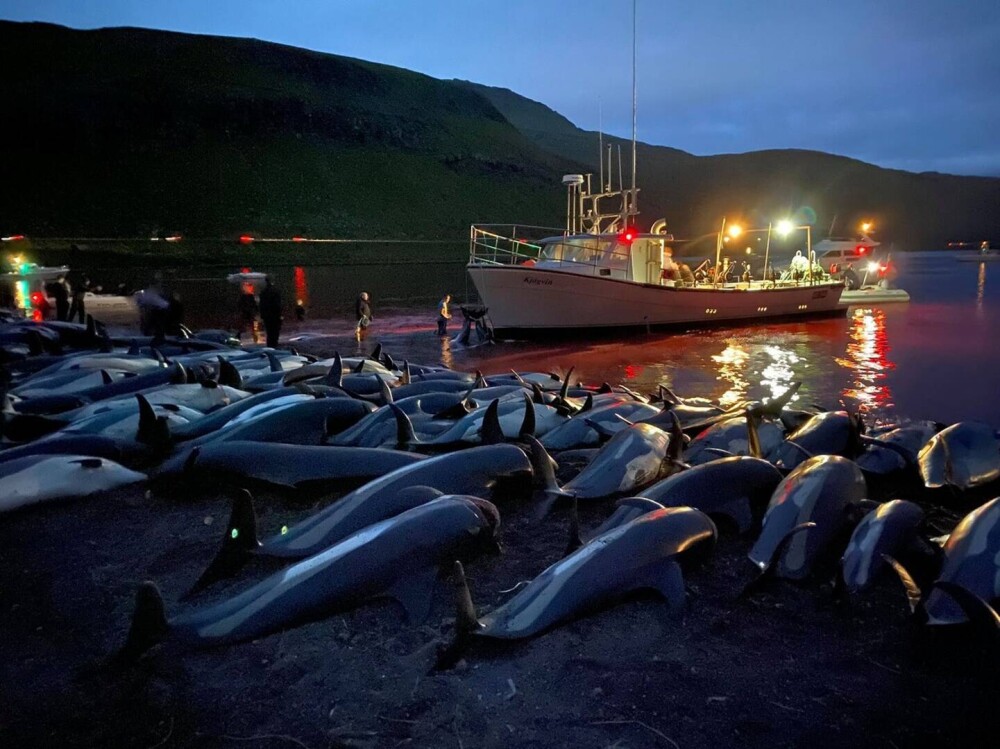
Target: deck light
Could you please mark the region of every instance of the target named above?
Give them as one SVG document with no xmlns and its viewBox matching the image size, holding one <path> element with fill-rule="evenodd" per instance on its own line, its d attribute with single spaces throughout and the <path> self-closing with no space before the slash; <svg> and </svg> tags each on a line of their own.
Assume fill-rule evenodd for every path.
<svg viewBox="0 0 1000 749">
<path fill-rule="evenodd" d="M 861 229 L 863 233 L 869 233 L 872 227 L 872 223 L 867 221 L 861 224 Z"/>
<path fill-rule="evenodd" d="M 729 236 L 735 239 L 741 235 L 743 231 L 742 227 L 736 224 L 733 224 L 728 227 L 727 233 L 728 231 Z"/>
<path fill-rule="evenodd" d="M 783 236 L 786 236 L 795 228 L 792 222 L 786 219 L 778 222 L 775 228 L 778 233 Z"/>
</svg>

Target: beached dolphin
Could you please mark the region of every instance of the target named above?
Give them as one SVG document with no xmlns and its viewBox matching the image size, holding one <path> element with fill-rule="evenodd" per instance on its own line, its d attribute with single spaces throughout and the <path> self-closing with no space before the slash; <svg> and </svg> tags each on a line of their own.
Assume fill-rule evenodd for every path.
<svg viewBox="0 0 1000 749">
<path fill-rule="evenodd" d="M 881 504 L 866 515 L 855 528 L 841 560 L 840 578 L 848 593 L 854 594 L 869 586 L 881 570 L 886 567 L 885 554 L 899 559 L 900 553 L 918 541 L 917 530 L 924 517 L 924 512 L 919 506 L 909 501 L 897 499 Z"/>
<path fill-rule="evenodd" d="M 990 607 L 996 607 L 1000 601 L 1000 496 L 984 504 L 964 517 L 953 530 L 943 547 L 944 563 L 937 581 L 960 587 Z M 928 623 L 933 625 L 959 623 L 975 615 L 964 602 L 957 602 L 953 593 L 932 589 L 923 604 Z"/>
<path fill-rule="evenodd" d="M 112 461 L 94 457 L 75 455 L 38 455 L 24 457 L 0 463 L 0 513 L 43 502 L 83 497 L 99 492 L 145 481 L 146 475 L 128 469 Z"/>
<path fill-rule="evenodd" d="M 399 468 L 426 459 L 422 455 L 385 449 L 321 446 L 227 440 L 196 447 L 185 466 L 185 479 L 197 477 L 209 481 L 228 481 L 240 484 L 248 480 L 282 488 L 309 491 L 341 491 L 354 488 Z"/>
<path fill-rule="evenodd" d="M 681 437 L 679 431 L 675 436 L 657 427 L 647 424 L 635 424 L 619 432 L 604 445 L 590 463 L 574 478 L 560 489 L 548 492 L 553 498 L 566 497 L 588 500 L 641 493 L 641 490 L 680 469 L 678 458 L 682 448 L 677 443 Z"/>
<path fill-rule="evenodd" d="M 798 429 L 788 435 L 786 439 L 764 456 L 781 470 L 790 471 L 812 455 L 836 455 L 852 459 L 864 449 L 861 440 L 863 425 L 858 417 L 845 411 L 832 411 L 819 414 L 811 418 Z"/>
<path fill-rule="evenodd" d="M 784 432 L 780 425 L 768 420 L 754 425 L 759 445 L 758 449 L 753 446 L 750 430 L 747 423 L 747 418 L 753 418 L 750 414 L 726 419 L 712 425 L 693 438 L 684 451 L 684 462 L 692 466 L 711 461 L 727 455 L 748 455 L 761 458 L 777 447 L 784 438 Z M 755 450 L 759 450 L 760 454 L 754 455 Z"/>
<path fill-rule="evenodd" d="M 483 499 L 464 497 L 441 497 L 363 529 L 344 540 L 269 577 L 233 598 L 167 620 L 162 600 L 154 583 L 144 583 L 138 591 L 135 617 L 120 656 L 133 659 L 164 639 L 197 648 L 251 639 L 349 608 L 376 597 L 388 596 L 400 600 L 412 622 L 426 618 L 439 565 L 486 541 L 493 541 L 500 519 L 495 507 Z"/>
<path fill-rule="evenodd" d="M 665 506 L 691 506 L 713 517 L 724 516 L 732 520 L 741 533 L 748 531 L 759 516 L 782 479 L 782 474 L 767 460 L 746 456 L 733 456 L 715 460 L 677 473 L 639 492 L 640 496 L 653 500 Z"/>
<path fill-rule="evenodd" d="M 371 502 L 376 504 L 389 501 L 405 488 L 413 486 L 429 486 L 448 494 L 464 494 L 488 497 L 495 489 L 516 491 L 528 486 L 533 472 L 527 455 L 518 446 L 501 444 L 469 448 L 461 452 L 444 454 L 402 467 L 368 483 L 311 516 L 263 541 L 257 553 L 272 556 L 299 558 L 319 552 L 337 540 L 344 511 L 356 504 Z"/>
<path fill-rule="evenodd" d="M 839 456 L 825 455 L 810 458 L 799 465 L 776 487 L 764 516 L 761 533 L 748 556 L 764 572 L 771 572 L 780 578 L 801 579 L 808 575 L 815 561 L 847 526 L 850 519 L 847 513 L 866 496 L 866 484 L 860 469 L 853 461 Z"/>
<path fill-rule="evenodd" d="M 683 606 L 685 594 L 680 564 L 704 559 L 713 550 L 717 537 L 716 528 L 708 516 L 692 508 L 668 508 L 648 512 L 593 539 L 540 574 L 508 601 L 480 620 L 476 619 L 460 564 L 456 564 L 460 588 L 459 630 L 476 636 L 503 639 L 519 639 L 531 637 L 581 614 L 609 604 L 634 591 L 646 589 L 657 590 L 675 608 Z"/>
<path fill-rule="evenodd" d="M 962 490 L 988 483 L 1000 477 L 1000 453 L 993 428 L 987 424 L 971 421 L 964 421 L 949 426 L 933 436 L 920 451 L 918 457 L 921 476 L 926 487 L 931 489 L 951 486 Z"/>
</svg>

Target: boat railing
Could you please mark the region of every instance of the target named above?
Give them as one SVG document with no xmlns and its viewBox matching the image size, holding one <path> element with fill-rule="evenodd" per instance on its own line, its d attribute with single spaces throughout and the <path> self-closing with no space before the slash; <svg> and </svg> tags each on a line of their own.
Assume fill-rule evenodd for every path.
<svg viewBox="0 0 1000 749">
<path fill-rule="evenodd" d="M 560 230 L 549 227 L 502 225 L 471 226 L 469 263 L 489 265 L 515 265 L 538 261 L 541 245 L 530 240 L 559 233 Z"/>
</svg>

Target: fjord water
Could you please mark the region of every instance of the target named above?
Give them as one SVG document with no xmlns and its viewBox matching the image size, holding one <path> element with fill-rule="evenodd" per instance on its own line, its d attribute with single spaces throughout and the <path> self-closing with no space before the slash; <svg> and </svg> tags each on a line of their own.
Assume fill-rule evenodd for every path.
<svg viewBox="0 0 1000 749">
<path fill-rule="evenodd" d="M 664 382 L 682 396 L 705 396 L 729 405 L 743 399 L 768 398 L 781 393 L 793 382 L 802 381 L 796 404 L 836 408 L 842 404 L 862 412 L 869 423 L 892 423 L 903 420 L 931 419 L 947 423 L 976 418 L 1000 428 L 1000 346 L 996 345 L 1000 313 L 1000 263 L 957 262 L 955 253 L 916 252 L 892 255 L 899 272 L 895 285 L 910 292 L 910 303 L 851 307 L 846 318 L 722 329 L 558 345 L 546 344 L 503 344 L 489 348 L 480 365 L 490 370 L 576 368 L 574 375 L 588 382 L 622 383 L 644 393 Z"/>
<path fill-rule="evenodd" d="M 894 285 L 911 293 L 911 303 L 852 307 L 846 318 L 674 333 L 532 343 L 512 341 L 465 351 L 455 344 L 442 354 L 446 363 L 457 368 L 499 372 L 511 369 L 565 372 L 575 366 L 574 377 L 589 383 L 622 383 L 645 393 L 664 383 L 683 396 L 705 396 L 729 405 L 745 398 L 773 397 L 798 380 L 803 382 L 796 403 L 833 408 L 843 403 L 864 413 L 870 423 L 926 418 L 948 423 L 964 419 L 980 419 L 1000 428 L 1000 346 L 996 345 L 1000 310 L 1000 263 L 958 262 L 956 253 L 915 252 L 892 255 L 899 274 Z M 431 337 L 436 299 L 449 290 L 459 303 L 475 295 L 460 263 L 434 262 L 389 268 L 379 265 L 311 265 L 265 268 L 279 285 L 288 308 L 296 298 L 306 297 L 311 322 L 326 319 L 351 321 L 354 297 L 362 289 L 372 292 L 376 305 L 375 338 L 380 334 L 379 313 L 393 306 L 429 329 L 412 335 Z M 226 270 L 210 268 L 188 270 L 176 276 L 176 286 L 183 297 L 190 325 L 232 327 L 237 290 L 224 281 Z M 411 352 L 410 359 L 439 355 L 436 341 L 426 341 Z M 401 360 L 408 352 L 392 351 Z"/>
</svg>

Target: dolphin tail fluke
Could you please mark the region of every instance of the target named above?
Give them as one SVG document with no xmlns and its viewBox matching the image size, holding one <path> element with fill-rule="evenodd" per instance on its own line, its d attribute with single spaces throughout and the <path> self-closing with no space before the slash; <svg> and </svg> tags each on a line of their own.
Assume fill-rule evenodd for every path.
<svg viewBox="0 0 1000 749">
<path fill-rule="evenodd" d="M 269 350 L 265 352 L 265 354 L 269 363 L 269 368 L 272 373 L 277 372 L 283 372 L 283 367 L 281 362 L 273 352 Z"/>
<path fill-rule="evenodd" d="M 816 522 L 806 522 L 793 527 L 784 535 L 767 561 L 757 563 L 760 570 L 759 575 L 749 582 L 740 593 L 739 598 L 744 599 L 757 592 L 763 584 L 775 576 L 778 563 L 797 534 L 815 527 Z"/>
<path fill-rule="evenodd" d="M 452 641 L 447 645 L 439 647 L 434 670 L 446 670 L 454 667 L 461 658 L 468 646 L 474 633 L 483 627 L 476 616 L 471 594 L 461 562 L 456 560 L 453 566 L 452 576 L 455 589 L 456 613 L 455 632 Z"/>
<path fill-rule="evenodd" d="M 381 362 L 388 370 L 393 371 L 398 371 L 398 367 L 389 353 L 383 351 L 381 358 Z"/>
<path fill-rule="evenodd" d="M 531 382 L 532 397 L 534 402 L 541 404 L 545 404 L 544 394 L 540 386 L 535 382 Z"/>
<path fill-rule="evenodd" d="M 1000 615 L 989 603 L 967 588 L 954 582 L 939 580 L 932 585 L 949 596 L 959 605 L 973 627 L 977 630 L 988 634 L 994 638 L 1000 638 Z"/>
<path fill-rule="evenodd" d="M 916 614 L 920 606 L 922 598 L 922 591 L 909 572 L 898 560 L 887 554 L 882 554 L 882 559 L 891 566 L 901 581 L 906 592 L 908 602 L 911 613 Z"/>
<path fill-rule="evenodd" d="M 579 413 L 587 412 L 593 409 L 594 398 L 593 397 L 593 393 L 588 393 L 584 403 L 582 407 L 580 408 Z"/>
<path fill-rule="evenodd" d="M 574 364 L 570 369 L 565 376 L 561 387 L 559 396 L 561 401 L 565 402 L 567 398 L 570 385 L 571 376 L 575 368 Z"/>
<path fill-rule="evenodd" d="M 140 586 L 136 595 L 135 613 L 125 643 L 115 656 L 115 660 L 123 662 L 133 662 L 148 650 L 162 640 L 168 629 L 163 599 L 156 585 L 151 581 L 145 581 Z"/>
<path fill-rule="evenodd" d="M 554 505 L 561 500 L 574 498 L 574 495 L 570 492 L 565 491 L 561 489 L 550 489 L 544 491 L 544 498 L 539 502 L 535 517 L 539 520 L 545 519 Z"/>
<path fill-rule="evenodd" d="M 681 399 L 668 387 L 666 385 L 660 384 L 658 388 L 660 398 L 665 404 L 678 405 L 681 403 Z"/>
<path fill-rule="evenodd" d="M 372 352 L 368 358 L 375 362 L 381 363 L 382 345 L 381 343 L 377 343 Z"/>
<path fill-rule="evenodd" d="M 260 546 L 257 536 L 257 521 L 252 496 L 245 490 L 241 490 L 234 499 L 232 510 L 220 550 L 206 569 L 183 598 L 188 598 L 215 582 L 231 577 L 243 567 L 250 557 L 252 551 Z"/>
<path fill-rule="evenodd" d="M 503 443 L 505 439 L 499 420 L 498 412 L 499 404 L 499 399 L 494 399 L 489 405 L 484 415 L 480 429 L 480 433 L 482 444 L 486 445 Z"/>
</svg>

